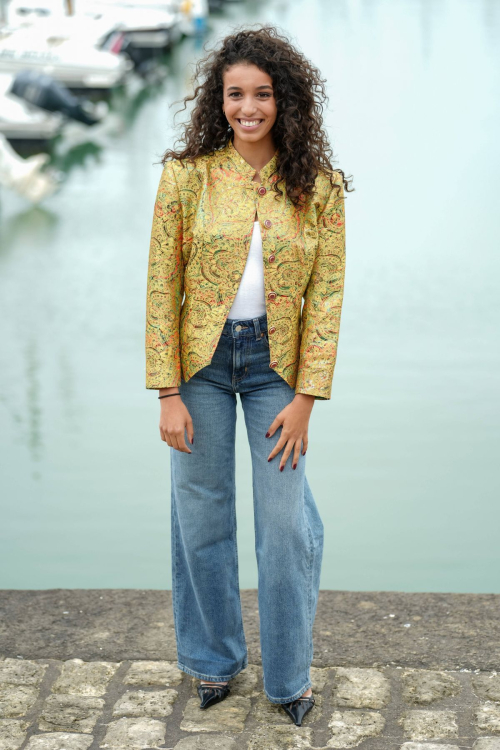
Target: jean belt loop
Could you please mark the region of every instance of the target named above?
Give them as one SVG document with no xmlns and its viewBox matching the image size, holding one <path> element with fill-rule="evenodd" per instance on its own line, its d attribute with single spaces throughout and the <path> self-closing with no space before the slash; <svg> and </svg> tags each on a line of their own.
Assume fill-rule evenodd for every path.
<svg viewBox="0 0 500 750">
<path fill-rule="evenodd" d="M 255 332 L 255 337 L 258 341 L 261 335 L 259 318 L 258 317 L 253 319 L 254 326 Z"/>
</svg>

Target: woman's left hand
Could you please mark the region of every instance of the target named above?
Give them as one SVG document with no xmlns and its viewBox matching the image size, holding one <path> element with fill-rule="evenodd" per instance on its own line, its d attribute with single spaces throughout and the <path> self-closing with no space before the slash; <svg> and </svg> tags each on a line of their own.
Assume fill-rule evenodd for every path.
<svg viewBox="0 0 500 750">
<path fill-rule="evenodd" d="M 315 398 L 306 394 L 296 394 L 293 400 L 278 414 L 269 427 L 266 437 L 271 437 L 281 424 L 282 430 L 278 441 L 268 457 L 268 462 L 285 447 L 279 466 L 280 472 L 283 470 L 290 454 L 293 449 L 292 469 L 296 468 L 301 450 L 301 446 L 303 442 L 303 455 L 305 454 L 308 444 L 308 425 Z"/>
</svg>

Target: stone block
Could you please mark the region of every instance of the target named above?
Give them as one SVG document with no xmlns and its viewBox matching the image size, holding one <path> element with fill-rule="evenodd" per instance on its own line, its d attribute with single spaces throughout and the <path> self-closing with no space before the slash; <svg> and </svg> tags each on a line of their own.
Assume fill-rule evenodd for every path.
<svg viewBox="0 0 500 750">
<path fill-rule="evenodd" d="M 327 743 L 327 748 L 348 748 L 357 746 L 367 738 L 379 736 L 382 732 L 385 725 L 385 720 L 381 713 L 373 711 L 349 711 L 343 712 L 337 711 L 333 713 L 328 725 L 331 730 L 331 737 Z"/>
<path fill-rule="evenodd" d="M 398 721 L 403 727 L 406 736 L 413 740 L 438 739 L 458 736 L 458 729 L 455 712 L 446 710 L 415 710 L 413 711 L 407 711 Z"/>
<path fill-rule="evenodd" d="M 181 740 L 175 745 L 174 750 L 238 750 L 237 743 L 231 738 L 219 734 L 215 736 L 200 735 L 193 737 L 187 737 Z"/>
<path fill-rule="evenodd" d="M 480 699 L 488 701 L 495 701 L 500 702 L 500 674 L 492 673 L 480 673 L 472 677 L 472 687 L 474 692 Z"/>
<path fill-rule="evenodd" d="M 112 722 L 108 726 L 104 740 L 100 746 L 100 750 L 141 750 L 145 748 L 158 748 L 165 744 L 165 738 L 166 732 L 164 723 L 158 720 L 145 718 L 141 719 L 123 718 Z"/>
<path fill-rule="evenodd" d="M 390 699 L 390 688 L 389 681 L 382 672 L 376 669 L 350 668 L 339 668 L 335 670 L 333 693 L 333 705 L 354 708 L 382 708 L 387 705 Z"/>
<path fill-rule="evenodd" d="M 184 675 L 182 671 L 178 669 L 175 663 L 166 661 L 147 661 L 145 660 L 132 663 L 124 678 L 124 683 L 137 686 L 177 686 L 182 682 Z"/>
<path fill-rule="evenodd" d="M 490 738 L 484 737 L 476 740 L 472 747 L 472 750 L 500 750 L 500 738 Z"/>
<path fill-rule="evenodd" d="M 311 730 L 303 727 L 292 726 L 272 726 L 262 727 L 252 734 L 248 742 L 247 750 L 309 750 L 311 747 Z"/>
<path fill-rule="evenodd" d="M 39 664 L 33 661 L 27 660 L 23 660 L 8 658 L 0 662 L 0 685 L 5 684 L 18 685 L 39 686 L 42 680 L 48 665 L 44 664 Z"/>
<path fill-rule="evenodd" d="M 492 701 L 488 701 L 475 709 L 474 716 L 474 720 L 479 731 L 494 732 L 492 733 L 500 732 L 500 705 L 497 703 Z"/>
<path fill-rule="evenodd" d="M 457 678 L 445 672 L 440 671 L 422 670 L 407 670 L 402 674 L 403 688 L 403 699 L 409 703 L 421 705 L 428 705 L 449 696 L 457 695 L 461 691 L 461 686 Z"/>
<path fill-rule="evenodd" d="M 53 693 L 90 696 L 98 697 L 105 694 L 109 682 L 118 668 L 120 663 L 106 662 L 85 662 L 80 659 L 71 659 L 63 663 L 61 673 L 51 689 Z"/>
<path fill-rule="evenodd" d="M 17 750 L 24 743 L 29 725 L 26 721 L 15 719 L 0 719 L 0 750 Z"/>
<path fill-rule="evenodd" d="M 70 731 L 88 733 L 92 732 L 104 706 L 104 699 L 95 697 L 66 695 L 56 695 L 48 696 L 43 706 L 38 726 L 41 731 Z"/>
<path fill-rule="evenodd" d="M 406 742 L 401 746 L 400 750 L 459 750 L 460 746 L 456 745 L 431 743 L 411 742 Z"/>
<path fill-rule="evenodd" d="M 233 694 L 241 696 L 253 697 L 259 694 L 262 689 L 262 668 L 256 665 L 247 665 L 247 667 L 243 670 L 234 678 L 229 683 L 230 687 Z M 198 685 L 200 681 L 199 680 L 195 680 L 196 685 Z"/>
<path fill-rule="evenodd" d="M 0 685 L 0 716 L 7 718 L 22 717 L 33 706 L 37 699 L 39 691 L 36 687 L 23 685 L 6 685 Z"/>
<path fill-rule="evenodd" d="M 192 698 L 188 700 L 180 726 L 181 731 L 198 732 L 243 732 L 244 724 L 251 707 L 251 701 L 247 697 L 230 694 L 227 698 L 205 710 L 199 708 L 199 698 Z"/>
<path fill-rule="evenodd" d="M 319 692 L 323 690 L 330 675 L 334 670 L 327 668 L 321 668 L 311 667 L 310 672 L 311 673 L 312 689 L 313 693 Z"/>
<path fill-rule="evenodd" d="M 136 717 L 164 717 L 169 716 L 172 712 L 172 706 L 178 696 L 177 691 L 172 689 L 157 691 L 127 691 L 115 704 L 113 708 L 113 716 L 121 716 L 126 715 Z"/>
<path fill-rule="evenodd" d="M 93 741 L 93 736 L 86 734 L 67 733 L 61 732 L 50 733 L 37 735 L 32 736 L 26 745 L 25 750 L 88 750 Z"/>
</svg>

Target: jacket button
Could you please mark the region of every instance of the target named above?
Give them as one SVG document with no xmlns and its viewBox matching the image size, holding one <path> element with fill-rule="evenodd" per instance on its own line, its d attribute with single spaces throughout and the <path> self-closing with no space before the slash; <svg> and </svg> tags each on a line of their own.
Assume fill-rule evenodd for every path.
<svg viewBox="0 0 500 750">
<path fill-rule="evenodd" d="M 264 221 L 264 225 L 266 228 L 270 228 L 272 226 L 272 222 L 268 219 Z"/>
<path fill-rule="evenodd" d="M 273 262 L 275 260 L 275 256 L 276 255 L 272 254 L 268 257 L 269 262 Z"/>
<path fill-rule="evenodd" d="M 269 335 L 270 334 L 274 333 L 276 329 L 275 328 L 273 325 L 268 331 Z"/>
<path fill-rule="evenodd" d="M 258 193 L 261 195 L 265 195 L 267 191 L 265 187 L 264 188 L 263 186 L 258 189 Z"/>
<path fill-rule="evenodd" d="M 275 299 L 277 295 L 276 294 L 275 292 L 270 292 L 268 295 L 268 299 L 273 300 Z"/>
<path fill-rule="evenodd" d="M 278 363 L 277 361 L 273 361 L 271 362 L 270 362 L 269 366 L 272 368 L 276 367 Z"/>
</svg>

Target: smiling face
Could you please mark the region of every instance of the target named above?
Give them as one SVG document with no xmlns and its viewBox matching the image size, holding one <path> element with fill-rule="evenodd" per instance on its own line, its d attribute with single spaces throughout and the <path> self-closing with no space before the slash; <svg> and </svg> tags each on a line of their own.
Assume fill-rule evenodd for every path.
<svg viewBox="0 0 500 750">
<path fill-rule="evenodd" d="M 271 130 L 277 116 L 277 108 L 273 90 L 272 80 L 270 76 L 253 64 L 238 63 L 227 69 L 223 76 L 223 108 L 225 115 L 235 134 L 235 142 L 239 139 L 244 142 L 253 143 L 265 139 L 272 141 Z"/>
</svg>

